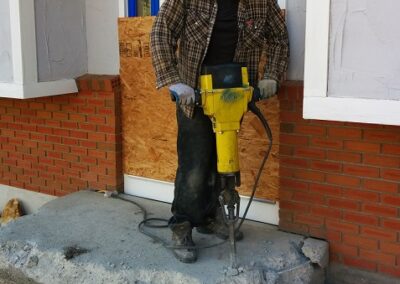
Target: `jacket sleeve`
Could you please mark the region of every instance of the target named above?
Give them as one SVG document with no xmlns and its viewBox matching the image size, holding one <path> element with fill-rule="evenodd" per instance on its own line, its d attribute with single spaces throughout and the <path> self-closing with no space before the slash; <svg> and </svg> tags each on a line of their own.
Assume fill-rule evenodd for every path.
<svg viewBox="0 0 400 284">
<path fill-rule="evenodd" d="M 273 79 L 279 82 L 283 75 L 286 71 L 288 66 L 289 56 L 289 41 L 287 29 L 286 25 L 285 20 L 277 3 L 277 1 L 273 0 L 268 0 L 269 10 L 269 16 L 267 20 L 266 26 L 267 56 L 267 63 L 265 72 L 264 79 Z"/>
<path fill-rule="evenodd" d="M 158 89 L 171 84 L 177 83 L 181 81 L 179 75 L 177 67 L 177 58 L 176 54 L 178 42 L 183 26 L 186 13 L 183 2 L 186 0 L 166 0 L 163 4 L 157 16 L 153 25 L 150 37 L 150 42 L 152 61 L 156 76 L 156 87 Z"/>
</svg>

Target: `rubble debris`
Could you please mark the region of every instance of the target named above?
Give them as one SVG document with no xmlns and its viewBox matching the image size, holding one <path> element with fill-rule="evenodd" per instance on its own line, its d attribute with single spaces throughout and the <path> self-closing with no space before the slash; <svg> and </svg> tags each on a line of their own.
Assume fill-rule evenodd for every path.
<svg viewBox="0 0 400 284">
<path fill-rule="evenodd" d="M 317 264 L 322 268 L 326 268 L 328 266 L 329 260 L 329 247 L 328 242 L 322 240 L 311 238 L 307 238 L 304 242 L 302 249 L 303 254 L 310 259 L 312 263 Z"/>
<path fill-rule="evenodd" d="M 10 200 L 9 200 L 5 206 L 3 210 L 1 215 L 0 222 L 1 225 L 5 225 L 11 221 L 12 221 L 22 216 L 23 216 L 22 206 L 18 199 L 14 198 Z"/>
</svg>

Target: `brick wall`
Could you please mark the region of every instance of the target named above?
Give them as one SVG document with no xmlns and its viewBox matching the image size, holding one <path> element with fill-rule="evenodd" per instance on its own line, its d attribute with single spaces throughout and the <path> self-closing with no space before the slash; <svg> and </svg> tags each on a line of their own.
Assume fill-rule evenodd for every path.
<svg viewBox="0 0 400 284">
<path fill-rule="evenodd" d="M 280 229 L 329 240 L 330 246 L 331 260 L 359 268 L 400 277 L 400 127 L 355 123 L 333 122 L 302 119 L 302 110 L 303 88 L 302 82 L 286 82 L 279 96 L 281 108 L 280 163 Z"/>
<path fill-rule="evenodd" d="M 122 144 L 120 98 L 120 84 L 118 76 L 99 76 L 85 75 L 77 79 L 79 89 L 78 93 L 24 100 L 0 98 L 0 183 L 16 187 L 59 196 L 79 190 L 90 188 L 97 189 L 122 190 L 123 186 L 122 161 Z"/>
</svg>

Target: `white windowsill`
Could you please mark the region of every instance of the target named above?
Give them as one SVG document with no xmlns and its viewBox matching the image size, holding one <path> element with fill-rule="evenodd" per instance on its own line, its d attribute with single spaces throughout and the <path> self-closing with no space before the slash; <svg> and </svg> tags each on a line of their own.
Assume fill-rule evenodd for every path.
<svg viewBox="0 0 400 284">
<path fill-rule="evenodd" d="M 76 83 L 74 79 L 66 79 L 64 80 L 52 81 L 48 82 L 26 83 L 27 84 L 7 83 L 0 83 L 0 97 L 12 98 L 19 99 L 25 99 L 50 96 L 63 94 L 74 93 L 78 91 Z"/>
</svg>

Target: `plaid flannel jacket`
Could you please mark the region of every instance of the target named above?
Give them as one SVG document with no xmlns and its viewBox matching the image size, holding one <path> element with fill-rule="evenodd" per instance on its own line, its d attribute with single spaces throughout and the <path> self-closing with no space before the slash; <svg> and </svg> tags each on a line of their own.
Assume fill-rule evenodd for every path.
<svg viewBox="0 0 400 284">
<path fill-rule="evenodd" d="M 216 0 L 166 0 L 159 11 L 152 28 L 151 37 L 151 46 L 152 60 L 156 75 L 156 85 L 158 89 L 168 85 L 181 82 L 195 88 L 197 87 L 201 66 L 207 51 L 216 17 L 218 7 Z M 250 85 L 256 85 L 258 66 L 263 49 L 266 48 L 267 62 L 264 78 L 279 80 L 288 67 L 289 47 L 287 29 L 276 0 L 240 0 L 238 10 L 238 24 L 239 36 L 234 58 L 234 62 L 247 63 Z M 193 106 L 182 106 L 183 110 L 188 117 L 192 117 L 194 110 Z"/>
</svg>

